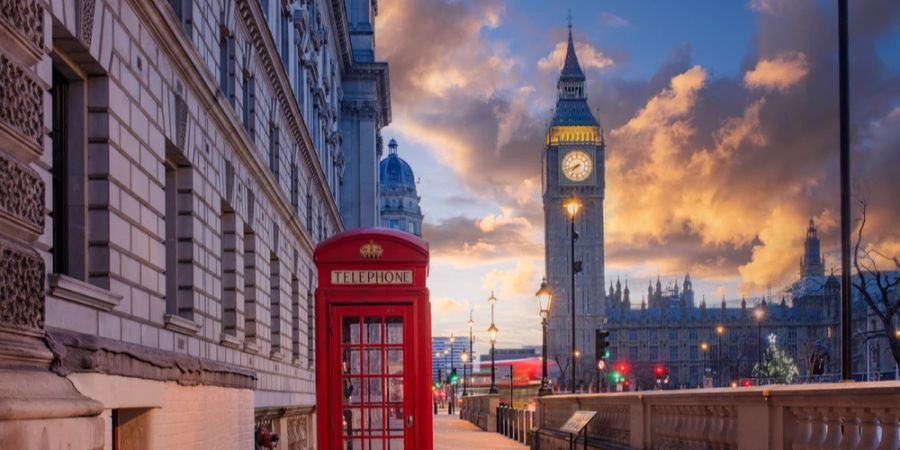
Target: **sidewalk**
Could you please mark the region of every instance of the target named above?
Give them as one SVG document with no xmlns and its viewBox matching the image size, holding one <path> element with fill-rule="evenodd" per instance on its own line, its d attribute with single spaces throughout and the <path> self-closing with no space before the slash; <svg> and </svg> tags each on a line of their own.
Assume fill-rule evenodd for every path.
<svg viewBox="0 0 900 450">
<path fill-rule="evenodd" d="M 438 415 L 434 416 L 433 436 L 434 444 L 434 450 L 477 450 L 481 449 L 490 450 L 523 450 L 529 448 L 524 445 L 493 432 L 484 432 L 474 425 L 456 416 L 449 416 L 445 410 L 439 410 Z"/>
</svg>

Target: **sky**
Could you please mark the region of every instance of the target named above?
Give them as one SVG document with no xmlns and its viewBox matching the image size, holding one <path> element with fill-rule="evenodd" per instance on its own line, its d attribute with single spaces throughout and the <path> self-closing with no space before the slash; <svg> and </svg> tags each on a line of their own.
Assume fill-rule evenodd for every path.
<svg viewBox="0 0 900 450">
<path fill-rule="evenodd" d="M 605 279 L 627 281 L 637 304 L 648 283 L 659 275 L 666 285 L 691 273 L 698 299 L 733 302 L 778 292 L 797 277 L 807 221 L 816 220 L 828 269 L 839 265 L 837 11 L 835 1 L 803 0 L 656 1 L 640 0 L 545 1 L 541 0 L 380 0 L 376 24 L 376 56 L 389 62 L 393 120 L 381 133 L 399 142 L 399 153 L 414 169 L 425 220 L 423 233 L 431 248 L 430 286 L 434 335 L 467 335 L 469 312 L 474 311 L 476 351 L 485 350 L 491 313 L 487 298 L 495 292 L 499 347 L 541 343 L 536 291 L 544 274 L 540 158 L 555 100 L 555 86 L 564 55 L 568 15 L 571 10 L 576 52 L 588 79 L 588 101 L 603 128 L 606 140 Z M 863 243 L 887 255 L 900 255 L 900 46 L 900 3 L 895 0 L 850 1 L 852 183 L 854 200 L 869 204 Z"/>
</svg>

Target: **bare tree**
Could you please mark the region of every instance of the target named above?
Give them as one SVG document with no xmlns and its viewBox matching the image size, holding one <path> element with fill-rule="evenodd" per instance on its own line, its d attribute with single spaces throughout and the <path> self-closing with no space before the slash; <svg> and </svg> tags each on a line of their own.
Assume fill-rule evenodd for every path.
<svg viewBox="0 0 900 450">
<path fill-rule="evenodd" d="M 900 270 L 900 259 L 896 256 L 890 257 L 869 246 L 862 248 L 863 231 L 866 224 L 867 202 L 863 200 L 858 200 L 861 212 L 854 251 L 854 266 L 856 270 L 856 281 L 851 283 L 867 306 L 870 313 L 879 319 L 882 325 L 881 330 L 870 330 L 875 336 L 887 338 L 895 363 L 900 364 L 900 339 L 896 334 L 894 320 L 900 313 L 900 295 L 898 287 L 900 283 L 900 276 L 895 272 Z M 889 261 L 893 266 L 894 274 L 885 274 L 878 266 L 878 259 Z"/>
</svg>

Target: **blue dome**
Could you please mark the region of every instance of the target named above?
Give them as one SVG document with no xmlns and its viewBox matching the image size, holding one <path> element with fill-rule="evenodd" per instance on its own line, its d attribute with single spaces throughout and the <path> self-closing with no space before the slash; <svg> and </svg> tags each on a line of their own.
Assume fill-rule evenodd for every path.
<svg viewBox="0 0 900 450">
<path fill-rule="evenodd" d="M 409 164 L 397 155 L 397 146 L 396 141 L 392 139 L 389 144 L 390 151 L 388 156 L 380 162 L 379 178 L 382 189 L 391 190 L 392 188 L 396 190 L 406 190 L 413 193 L 416 193 L 416 184 L 414 174 Z"/>
</svg>

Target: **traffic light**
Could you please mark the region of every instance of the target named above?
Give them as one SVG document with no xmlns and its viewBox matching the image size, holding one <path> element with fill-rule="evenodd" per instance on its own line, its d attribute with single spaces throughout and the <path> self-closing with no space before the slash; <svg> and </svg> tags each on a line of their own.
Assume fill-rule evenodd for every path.
<svg viewBox="0 0 900 450">
<path fill-rule="evenodd" d="M 455 384 L 458 382 L 459 376 L 458 376 L 456 368 L 452 368 L 449 378 L 451 384 Z"/>
<path fill-rule="evenodd" d="M 608 330 L 598 329 L 595 332 L 595 345 L 596 359 L 600 360 L 605 359 L 609 357 L 609 353 L 608 348 L 610 345 L 609 339 L 610 333 Z"/>
<path fill-rule="evenodd" d="M 660 384 L 663 382 L 663 378 L 665 371 L 663 367 L 661 366 L 656 366 L 654 370 L 655 376 L 656 384 Z"/>
</svg>

